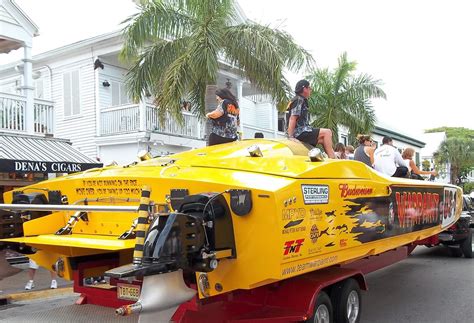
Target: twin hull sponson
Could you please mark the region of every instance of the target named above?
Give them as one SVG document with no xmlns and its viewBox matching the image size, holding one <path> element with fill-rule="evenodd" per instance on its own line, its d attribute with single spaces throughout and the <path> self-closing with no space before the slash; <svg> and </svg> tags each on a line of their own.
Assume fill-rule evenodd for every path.
<svg viewBox="0 0 474 323">
<path fill-rule="evenodd" d="M 237 289 L 249 289 L 325 267 L 348 262 L 389 250 L 436 234 L 456 221 L 460 216 L 461 190 L 454 186 L 385 177 L 359 162 L 342 160 L 312 162 L 307 156 L 308 148 L 293 141 L 251 140 L 199 149 L 166 157 L 152 159 L 124 167 L 115 166 L 92 170 L 32 185 L 6 194 L 6 203 L 11 203 L 15 195 L 42 194 L 60 197 L 59 203 L 73 205 L 122 205 L 137 206 L 142 187 L 149 185 L 154 206 L 149 221 L 156 230 L 147 239 L 144 252 L 149 261 L 144 264 L 157 265 L 154 271 L 141 271 L 146 275 L 168 270 L 182 269 L 189 274 L 193 272 L 197 281 L 205 274 L 206 284 L 200 284 L 199 297 L 216 295 Z M 24 223 L 24 237 L 8 239 L 12 242 L 21 242 L 40 250 L 31 256 L 44 266 L 49 269 L 60 260 L 63 275 L 69 279 L 75 263 L 93 255 L 119 258 L 121 265 L 131 262 L 134 239 L 118 239 L 120 235 L 130 230 L 137 213 L 90 211 L 74 224 L 70 234 L 56 235 L 57 230 L 65 227 L 73 212 L 55 212 Z M 247 148 L 257 144 L 264 156 L 251 157 Z M 196 231 L 186 231 L 186 225 L 196 223 Z M 215 260 L 212 264 L 205 261 L 206 257 Z M 166 234 L 165 238 L 159 241 L 159 236 Z"/>
</svg>

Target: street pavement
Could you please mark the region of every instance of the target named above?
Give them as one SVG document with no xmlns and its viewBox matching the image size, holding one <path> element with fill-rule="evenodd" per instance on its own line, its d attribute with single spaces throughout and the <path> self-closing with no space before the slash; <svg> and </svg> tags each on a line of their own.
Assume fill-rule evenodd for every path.
<svg viewBox="0 0 474 323">
<path fill-rule="evenodd" d="M 9 294 L 18 293 L 23 293 L 21 292 L 29 293 L 41 290 L 45 290 L 50 289 L 51 279 L 50 272 L 45 269 L 40 267 L 36 272 L 34 280 L 35 282 L 35 288 L 31 291 L 25 291 L 24 287 L 29 279 L 28 276 L 28 263 L 16 265 L 13 267 L 21 269 L 19 273 L 1 280 L 0 281 L 0 298 Z M 58 288 L 72 286 L 71 282 L 64 280 L 58 277 L 56 279 L 58 283 Z"/>
<path fill-rule="evenodd" d="M 474 312 L 474 259 L 458 258 L 453 258 L 445 247 L 436 247 L 432 248 L 418 247 L 408 259 L 368 275 L 367 279 L 369 291 L 363 292 L 362 315 L 361 322 L 386 323 L 414 322 L 419 323 L 467 323 L 473 322 Z M 27 322 L 32 317 L 36 317 L 35 322 L 43 321 L 45 311 L 63 312 L 84 312 L 84 316 L 72 315 L 66 320 L 71 323 L 92 322 L 88 315 L 93 308 L 72 305 L 79 295 L 70 294 L 65 296 L 27 301 L 23 301 L 0 307 L 0 322 Z M 94 317 L 102 322 L 111 321 L 136 322 L 136 317 L 125 319 L 115 317 L 112 309 L 100 308 L 100 314 Z M 26 280 L 26 271 L 6 279 L 9 280 L 18 279 L 17 285 L 22 288 Z M 45 270 L 38 278 L 42 285 L 49 284 L 49 275 Z M 13 284 L 0 281 L 0 287 Z M 57 320 L 46 320 L 43 322 L 56 322 Z M 64 313 L 60 321 L 64 322 Z M 68 284 L 62 280 L 61 284 Z"/>
<path fill-rule="evenodd" d="M 391 266 L 367 275 L 369 290 L 363 294 L 362 322 L 399 322 L 463 323 L 474 322 L 474 259 L 460 258 L 453 258 L 446 247 L 437 247 L 431 248 L 417 247 L 409 258 Z"/>
</svg>

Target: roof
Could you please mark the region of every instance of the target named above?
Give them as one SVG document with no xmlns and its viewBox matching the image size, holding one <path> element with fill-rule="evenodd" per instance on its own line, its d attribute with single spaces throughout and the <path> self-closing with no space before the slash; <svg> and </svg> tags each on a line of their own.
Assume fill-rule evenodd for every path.
<svg viewBox="0 0 474 323">
<path fill-rule="evenodd" d="M 74 148 L 68 140 L 53 138 L 48 138 L 24 135 L 0 133 L 0 172 L 29 172 L 52 173 L 68 173 L 78 171 L 82 171 L 91 168 L 103 166 L 95 160 L 85 155 Z"/>
<path fill-rule="evenodd" d="M 31 45 L 31 39 L 39 34 L 38 31 L 38 27 L 21 9 L 13 0 L 0 0 L 0 53 L 6 53 L 19 48 L 26 44 Z"/>
<path fill-rule="evenodd" d="M 422 148 L 425 146 L 425 142 L 415 139 L 407 135 L 401 133 L 394 130 L 385 128 L 380 126 L 375 126 L 374 131 L 373 129 L 372 133 L 375 134 L 382 136 L 388 136 L 396 140 L 398 140 L 407 143 L 416 147 Z"/>
</svg>

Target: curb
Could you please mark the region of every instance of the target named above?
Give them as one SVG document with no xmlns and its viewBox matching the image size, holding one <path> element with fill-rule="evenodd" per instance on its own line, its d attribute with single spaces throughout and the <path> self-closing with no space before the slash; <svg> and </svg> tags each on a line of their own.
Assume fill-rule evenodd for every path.
<svg viewBox="0 0 474 323">
<path fill-rule="evenodd" d="M 68 294 L 73 294 L 73 287 L 63 287 L 65 288 L 50 289 L 27 292 L 15 293 L 0 296 L 0 303 L 7 303 L 9 304 L 15 302 L 31 300 L 42 298 L 47 298 L 65 295 Z"/>
</svg>

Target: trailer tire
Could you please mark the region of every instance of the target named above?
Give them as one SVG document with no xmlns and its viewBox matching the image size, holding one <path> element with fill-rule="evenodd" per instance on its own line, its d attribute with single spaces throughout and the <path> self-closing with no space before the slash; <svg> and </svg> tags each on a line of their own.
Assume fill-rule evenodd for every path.
<svg viewBox="0 0 474 323">
<path fill-rule="evenodd" d="M 470 231 L 469 237 L 465 239 L 461 242 L 460 247 L 461 251 L 462 249 L 462 252 L 466 258 L 473 258 L 473 254 L 472 237 L 472 232 Z"/>
<path fill-rule="evenodd" d="M 334 323 L 356 323 L 360 321 L 361 313 L 361 293 L 359 285 L 355 279 L 350 278 L 337 284 L 333 287 L 331 295 L 332 302 L 334 309 Z"/>
<path fill-rule="evenodd" d="M 305 321 L 307 323 L 333 323 L 333 309 L 330 298 L 326 292 L 320 291 L 317 297 L 315 306 L 314 307 L 313 316 Z"/>
</svg>

